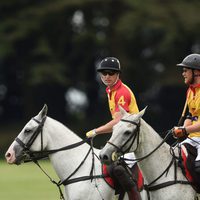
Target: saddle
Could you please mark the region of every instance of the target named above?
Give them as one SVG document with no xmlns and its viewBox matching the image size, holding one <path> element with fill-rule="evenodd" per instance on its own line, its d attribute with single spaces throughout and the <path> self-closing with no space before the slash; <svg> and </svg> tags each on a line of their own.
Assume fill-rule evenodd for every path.
<svg viewBox="0 0 200 200">
<path fill-rule="evenodd" d="M 123 199 L 123 197 L 126 191 L 122 187 L 119 181 L 114 175 L 113 170 L 113 166 L 110 166 L 102 165 L 102 172 L 105 177 L 106 178 L 104 178 L 107 184 L 115 190 L 115 194 L 119 194 L 119 199 Z M 136 187 L 134 187 L 131 191 L 134 193 L 140 193 L 138 192 L 142 191 L 144 183 L 143 177 L 140 169 L 139 169 L 137 164 L 135 164 L 132 168 L 128 168 L 129 171 L 132 175 L 132 179 L 134 180 Z"/>
<path fill-rule="evenodd" d="M 197 151 L 196 148 L 191 145 L 187 143 L 185 143 L 181 145 L 180 157 L 179 161 L 179 165 L 181 168 L 183 173 L 189 182 L 191 182 L 191 185 L 196 192 L 199 193 L 200 193 L 200 173 L 198 173 L 195 171 L 195 167 L 194 165 L 195 159 L 197 155 Z"/>
</svg>

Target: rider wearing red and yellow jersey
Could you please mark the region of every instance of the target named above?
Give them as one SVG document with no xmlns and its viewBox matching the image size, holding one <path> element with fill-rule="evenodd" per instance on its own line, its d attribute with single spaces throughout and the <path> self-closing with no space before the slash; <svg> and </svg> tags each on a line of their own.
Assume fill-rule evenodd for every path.
<svg viewBox="0 0 200 200">
<path fill-rule="evenodd" d="M 107 57 L 101 61 L 100 66 L 97 70 L 103 83 L 107 86 L 106 91 L 108 96 L 108 100 L 110 111 L 112 116 L 112 120 L 105 124 L 101 126 L 86 133 L 87 137 L 92 137 L 98 134 L 100 134 L 111 133 L 112 131 L 113 126 L 119 122 L 122 116 L 119 110 L 119 105 L 124 108 L 127 112 L 132 113 L 137 113 L 139 112 L 135 97 L 132 91 L 123 83 L 122 82 L 120 78 L 121 68 L 119 60 L 113 57 Z"/>
<path fill-rule="evenodd" d="M 122 115 L 119 109 L 119 104 L 123 108 L 130 113 L 137 113 L 139 112 L 135 97 L 133 93 L 128 86 L 123 83 L 120 78 L 121 68 L 120 63 L 118 59 L 113 57 L 107 57 L 101 61 L 99 68 L 97 70 L 99 73 L 102 82 L 107 86 L 106 91 L 108 98 L 109 108 L 112 116 L 112 120 L 105 124 L 101 126 L 86 133 L 86 137 L 93 137 L 100 134 L 111 133 L 114 125 L 118 123 L 122 117 Z M 134 180 L 130 176 L 127 172 L 128 170 L 120 164 L 115 164 L 110 167 L 110 174 L 114 174 L 123 189 L 128 192 L 129 199 L 140 200 L 141 198 Z M 138 174 L 139 170 L 135 164 L 135 162 L 131 162 L 133 163 L 127 165 L 136 167 L 136 174 Z M 130 155 L 125 154 L 125 156 L 129 156 L 129 159 L 134 159 L 132 152 Z M 140 175 L 135 177 L 142 177 L 141 172 Z"/>
<path fill-rule="evenodd" d="M 195 160 L 195 171 L 199 173 L 200 173 L 200 54 L 191 54 L 189 55 L 183 59 L 182 63 L 178 64 L 177 65 L 177 66 L 182 67 L 183 71 L 182 76 L 183 74 L 185 85 L 186 83 L 189 87 L 187 93 L 186 102 L 189 109 L 189 114 L 184 122 L 183 126 L 181 127 L 174 127 L 173 129 L 173 133 L 175 137 L 188 137 L 181 143 L 188 143 L 195 147 L 197 150 L 197 156 Z"/>
</svg>

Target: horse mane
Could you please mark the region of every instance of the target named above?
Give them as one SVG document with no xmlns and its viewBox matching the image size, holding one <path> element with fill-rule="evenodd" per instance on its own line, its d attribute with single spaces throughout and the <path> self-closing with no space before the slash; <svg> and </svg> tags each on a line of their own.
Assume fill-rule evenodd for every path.
<svg viewBox="0 0 200 200">
<path fill-rule="evenodd" d="M 143 134 L 143 137 L 147 136 L 149 138 L 151 137 L 155 144 L 157 143 L 157 145 L 163 141 L 164 140 L 162 136 L 150 125 L 143 119 L 141 117 L 141 131 L 143 131 L 142 136 Z M 163 146 L 167 147 L 168 148 L 169 148 L 169 144 L 165 141 L 163 144 Z"/>
<path fill-rule="evenodd" d="M 141 126 L 143 127 L 144 126 L 148 131 L 146 132 L 151 132 L 151 135 L 153 132 L 154 135 L 159 137 L 161 140 L 162 138 L 158 132 L 149 124 L 143 119 L 141 117 Z"/>
<path fill-rule="evenodd" d="M 64 124 L 61 122 L 51 117 L 47 116 L 47 119 L 45 123 L 47 123 L 51 124 L 51 127 L 57 130 L 59 130 L 60 128 L 61 132 L 63 132 L 65 134 L 70 134 L 79 138 L 80 139 L 81 139 L 79 135 L 78 135 L 69 128 Z"/>
</svg>

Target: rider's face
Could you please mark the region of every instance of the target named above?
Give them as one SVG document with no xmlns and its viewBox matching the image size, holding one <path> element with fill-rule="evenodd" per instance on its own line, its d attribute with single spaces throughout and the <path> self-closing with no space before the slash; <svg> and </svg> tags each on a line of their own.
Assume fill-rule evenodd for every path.
<svg viewBox="0 0 200 200">
<path fill-rule="evenodd" d="M 119 75 L 120 74 L 115 71 L 109 70 L 105 70 L 101 72 L 100 71 L 100 76 L 103 83 L 107 86 L 112 87 L 116 82 L 118 78 Z"/>
<path fill-rule="evenodd" d="M 182 73 L 184 80 L 185 84 L 191 84 L 193 80 L 193 77 L 192 70 L 188 68 L 183 68 L 183 73 Z"/>
</svg>

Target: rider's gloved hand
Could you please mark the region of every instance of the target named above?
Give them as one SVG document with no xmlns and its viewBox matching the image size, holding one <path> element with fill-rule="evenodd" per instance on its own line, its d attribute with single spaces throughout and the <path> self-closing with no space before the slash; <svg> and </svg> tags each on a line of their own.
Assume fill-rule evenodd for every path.
<svg viewBox="0 0 200 200">
<path fill-rule="evenodd" d="M 188 135 L 187 131 L 186 131 L 185 127 L 181 126 L 183 127 L 174 127 L 172 130 L 173 137 L 178 138 L 187 137 Z"/>
<path fill-rule="evenodd" d="M 93 130 L 91 130 L 86 133 L 86 137 L 88 138 L 95 137 L 97 134 L 94 128 Z"/>
</svg>

